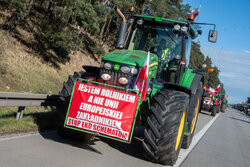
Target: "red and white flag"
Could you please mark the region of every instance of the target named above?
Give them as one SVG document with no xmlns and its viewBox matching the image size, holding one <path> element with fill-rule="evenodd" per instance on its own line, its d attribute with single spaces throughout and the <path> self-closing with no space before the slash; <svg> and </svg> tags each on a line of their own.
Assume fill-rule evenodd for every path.
<svg viewBox="0 0 250 167">
<path fill-rule="evenodd" d="M 201 6 L 200 4 L 199 8 L 196 8 L 191 10 L 191 14 L 189 15 L 189 19 L 190 19 L 194 20 L 199 14 L 199 13 Z"/>
<path fill-rule="evenodd" d="M 214 91 L 219 92 L 220 90 L 220 83 L 217 87 L 218 88 Z"/>
<path fill-rule="evenodd" d="M 137 77 L 134 87 L 135 90 L 138 90 L 142 92 L 142 100 L 145 100 L 147 89 L 147 85 L 148 71 L 149 63 L 150 53 L 149 51 L 146 59 Z"/>
</svg>

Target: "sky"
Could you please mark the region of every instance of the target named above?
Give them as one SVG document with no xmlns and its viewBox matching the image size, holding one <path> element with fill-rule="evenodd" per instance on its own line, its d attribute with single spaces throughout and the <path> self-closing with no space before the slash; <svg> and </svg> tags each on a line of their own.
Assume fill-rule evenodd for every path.
<svg viewBox="0 0 250 167">
<path fill-rule="evenodd" d="M 213 26 L 202 26 L 203 34 L 195 42 L 200 42 L 201 46 L 201 50 L 205 56 L 209 56 L 212 60 L 214 65 L 216 65 L 221 70 L 219 77 L 221 81 L 224 85 L 224 87 L 228 96 L 229 103 L 240 103 L 247 100 L 247 97 L 250 97 L 250 0 L 184 0 L 184 3 L 189 3 L 192 8 L 197 8 L 201 5 L 199 16 L 194 21 L 199 22 L 216 23 L 216 29 L 218 32 L 218 36 L 217 43 L 212 43 L 208 42 L 208 33 L 209 29 L 213 29 Z"/>
</svg>

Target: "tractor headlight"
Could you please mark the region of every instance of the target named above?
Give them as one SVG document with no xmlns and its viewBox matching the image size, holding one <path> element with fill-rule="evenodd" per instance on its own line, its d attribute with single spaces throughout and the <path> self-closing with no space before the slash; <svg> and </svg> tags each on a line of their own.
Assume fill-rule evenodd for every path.
<svg viewBox="0 0 250 167">
<path fill-rule="evenodd" d="M 174 24 L 174 30 L 178 30 L 176 31 L 180 30 L 181 26 L 180 28 L 180 25 L 176 24 L 175 26 Z"/>
<path fill-rule="evenodd" d="M 107 81 L 111 79 L 111 75 L 110 75 L 106 73 L 105 73 L 101 75 L 101 78 L 105 81 Z"/>
<path fill-rule="evenodd" d="M 105 63 L 104 66 L 105 69 L 110 70 L 112 67 L 113 66 L 109 63 Z"/>
<path fill-rule="evenodd" d="M 126 85 L 128 83 L 128 79 L 124 77 L 122 77 L 118 79 L 118 82 L 123 85 Z"/>
<path fill-rule="evenodd" d="M 137 19 L 137 24 L 140 25 L 144 24 L 143 23 L 143 19 L 139 19 L 138 21 Z"/>
<path fill-rule="evenodd" d="M 134 76 L 135 75 L 138 73 L 138 69 L 134 67 L 131 68 L 131 72 Z"/>
<path fill-rule="evenodd" d="M 132 18 L 131 17 L 128 21 L 128 23 L 132 24 L 132 22 L 133 24 L 135 20 Z"/>
<path fill-rule="evenodd" d="M 129 73 L 130 72 L 130 68 L 126 66 L 122 66 L 124 67 L 121 67 L 121 71 L 124 73 Z"/>
<path fill-rule="evenodd" d="M 188 28 L 189 27 L 183 26 L 181 27 L 181 31 L 186 32 L 187 32 Z"/>
</svg>

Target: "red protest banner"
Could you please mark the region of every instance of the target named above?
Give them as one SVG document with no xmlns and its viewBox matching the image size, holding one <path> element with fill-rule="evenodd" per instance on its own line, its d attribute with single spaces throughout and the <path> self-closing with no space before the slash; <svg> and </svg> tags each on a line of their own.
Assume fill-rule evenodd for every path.
<svg viewBox="0 0 250 167">
<path fill-rule="evenodd" d="M 80 82 L 76 82 L 71 104 L 69 108 L 65 123 L 65 127 L 72 127 L 76 128 L 80 130 L 84 130 L 98 133 L 103 135 L 112 137 L 127 141 L 129 141 L 130 135 L 139 97 L 138 95 L 123 92 L 107 88 L 94 85 L 90 85 L 85 83 Z"/>
</svg>

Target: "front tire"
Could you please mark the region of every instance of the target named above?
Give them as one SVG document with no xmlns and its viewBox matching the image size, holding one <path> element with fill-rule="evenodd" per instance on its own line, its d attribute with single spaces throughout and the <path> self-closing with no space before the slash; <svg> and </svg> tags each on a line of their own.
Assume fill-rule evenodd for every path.
<svg viewBox="0 0 250 167">
<path fill-rule="evenodd" d="M 183 92 L 165 89 L 160 89 L 155 97 L 151 107 L 151 111 L 147 119 L 147 124 L 146 128 L 144 132 L 144 136 L 143 147 L 145 156 L 148 160 L 166 165 L 172 165 L 176 162 L 182 143 L 185 126 L 187 115 L 189 100 L 189 95 Z"/>
<path fill-rule="evenodd" d="M 70 100 L 71 95 L 73 88 L 75 80 L 79 78 L 85 78 L 87 77 L 87 73 L 83 72 L 75 72 L 73 76 L 71 75 L 69 75 L 67 82 L 65 82 L 64 81 L 62 90 L 59 93 L 59 103 L 57 107 L 57 132 L 60 136 L 77 140 L 89 141 L 93 136 L 94 135 L 90 134 L 74 130 L 69 129 L 64 127 L 64 123 L 66 116 Z"/>
</svg>

